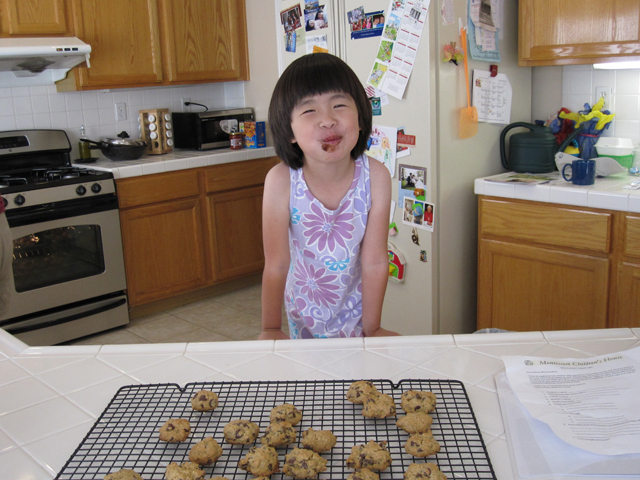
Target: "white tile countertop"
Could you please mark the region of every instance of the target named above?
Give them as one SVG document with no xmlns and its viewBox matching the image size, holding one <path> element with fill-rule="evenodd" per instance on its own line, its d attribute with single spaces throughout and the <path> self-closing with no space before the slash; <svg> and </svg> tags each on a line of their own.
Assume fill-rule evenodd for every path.
<svg viewBox="0 0 640 480">
<path fill-rule="evenodd" d="M 276 155 L 275 148 L 270 146 L 263 148 L 233 150 L 229 148 L 201 151 L 177 149 L 170 153 L 158 155 L 145 155 L 137 160 L 121 161 L 113 161 L 102 157 L 94 163 L 74 163 L 74 166 L 112 172 L 116 179 L 202 167 L 227 163 L 271 157 Z"/>
<path fill-rule="evenodd" d="M 543 174 L 555 178 L 548 183 L 533 185 L 494 182 L 490 180 L 501 175 L 477 178 L 474 183 L 474 192 L 479 195 L 483 195 L 560 204 L 629 212 L 640 213 L 640 190 L 628 189 L 624 188 L 640 178 L 626 173 L 621 173 L 604 177 L 596 177 L 595 184 L 587 186 L 577 186 L 563 180 L 559 172 Z"/>
<path fill-rule="evenodd" d="M 186 383 L 200 381 L 317 380 L 389 379 L 395 383 L 403 379 L 425 379 L 458 380 L 463 381 L 498 480 L 514 479 L 494 378 L 496 374 L 505 370 L 501 355 L 529 355 L 558 358 L 582 358 L 621 351 L 640 345 L 640 329 L 608 329 L 599 330 L 418 336 L 354 339 L 259 341 L 210 343 L 88 346 L 29 347 L 0 329 L 0 462 L 3 478 L 15 480 L 54 479 L 121 386 L 160 383 Z"/>
</svg>

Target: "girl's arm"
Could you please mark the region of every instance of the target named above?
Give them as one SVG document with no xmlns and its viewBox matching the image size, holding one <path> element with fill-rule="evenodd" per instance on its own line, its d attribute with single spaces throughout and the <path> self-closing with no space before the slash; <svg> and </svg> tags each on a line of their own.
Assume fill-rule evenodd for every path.
<svg viewBox="0 0 640 480">
<path fill-rule="evenodd" d="M 289 338 L 282 330 L 282 307 L 286 280 L 290 259 L 288 234 L 289 222 L 289 193 L 290 189 L 289 170 L 284 163 L 280 163 L 270 170 L 266 177 L 264 186 L 262 222 L 265 265 L 263 273 L 261 303 L 262 301 L 262 332 L 258 339 L 284 339 Z"/>
<path fill-rule="evenodd" d="M 391 199 L 391 180 L 388 169 L 378 160 L 369 158 L 371 191 L 372 202 L 362 246 L 362 282 L 363 328 L 365 336 L 389 336 L 400 334 L 381 328 L 381 319 L 382 307 L 388 279 L 389 266 L 387 245 Z"/>
</svg>

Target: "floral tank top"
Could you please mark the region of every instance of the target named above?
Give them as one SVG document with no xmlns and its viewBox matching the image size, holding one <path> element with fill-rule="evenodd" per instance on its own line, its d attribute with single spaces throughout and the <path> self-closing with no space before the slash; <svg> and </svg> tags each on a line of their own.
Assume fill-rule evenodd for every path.
<svg viewBox="0 0 640 480">
<path fill-rule="evenodd" d="M 285 288 L 285 304 L 291 338 L 312 338 L 357 337 L 363 336 L 362 319 L 362 284 L 360 251 L 371 203 L 369 167 L 369 160 L 365 154 L 355 160 L 355 172 L 351 187 L 336 210 L 329 210 L 310 193 L 301 170 L 290 169 L 290 209 L 289 244 L 291 261 Z"/>
</svg>

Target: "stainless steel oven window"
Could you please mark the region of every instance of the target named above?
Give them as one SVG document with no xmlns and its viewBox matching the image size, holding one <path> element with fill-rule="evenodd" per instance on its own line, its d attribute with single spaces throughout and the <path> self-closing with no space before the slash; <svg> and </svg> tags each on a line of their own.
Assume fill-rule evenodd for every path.
<svg viewBox="0 0 640 480">
<path fill-rule="evenodd" d="M 45 287 L 102 274 L 105 270 L 101 229 L 99 225 L 74 225 L 44 230 L 15 239 L 13 243 L 13 270 L 16 292 L 20 293 Z"/>
</svg>

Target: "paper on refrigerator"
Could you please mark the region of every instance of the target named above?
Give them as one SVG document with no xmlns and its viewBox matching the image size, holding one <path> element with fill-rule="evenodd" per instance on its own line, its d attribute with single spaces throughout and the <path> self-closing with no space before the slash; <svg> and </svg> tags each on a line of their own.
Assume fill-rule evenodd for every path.
<svg viewBox="0 0 640 480">
<path fill-rule="evenodd" d="M 367 81 L 368 84 L 398 99 L 402 98 L 413 69 L 424 26 L 427 20 L 430 0 L 391 0 L 386 19 L 377 55 Z"/>
<path fill-rule="evenodd" d="M 533 417 L 548 424 L 556 435 L 567 443 L 591 452 L 603 455 L 615 455 L 640 453 L 640 347 L 600 357 L 559 359 L 518 356 L 501 357 L 505 364 L 508 381 L 520 402 Z"/>
<path fill-rule="evenodd" d="M 510 123 L 510 114 L 512 102 L 512 87 L 508 78 L 505 74 L 498 74 L 492 78 L 489 71 L 479 70 L 473 69 L 472 92 L 472 105 L 476 107 L 478 114 L 478 121 L 483 122 L 501 124 L 505 125 Z"/>
</svg>

